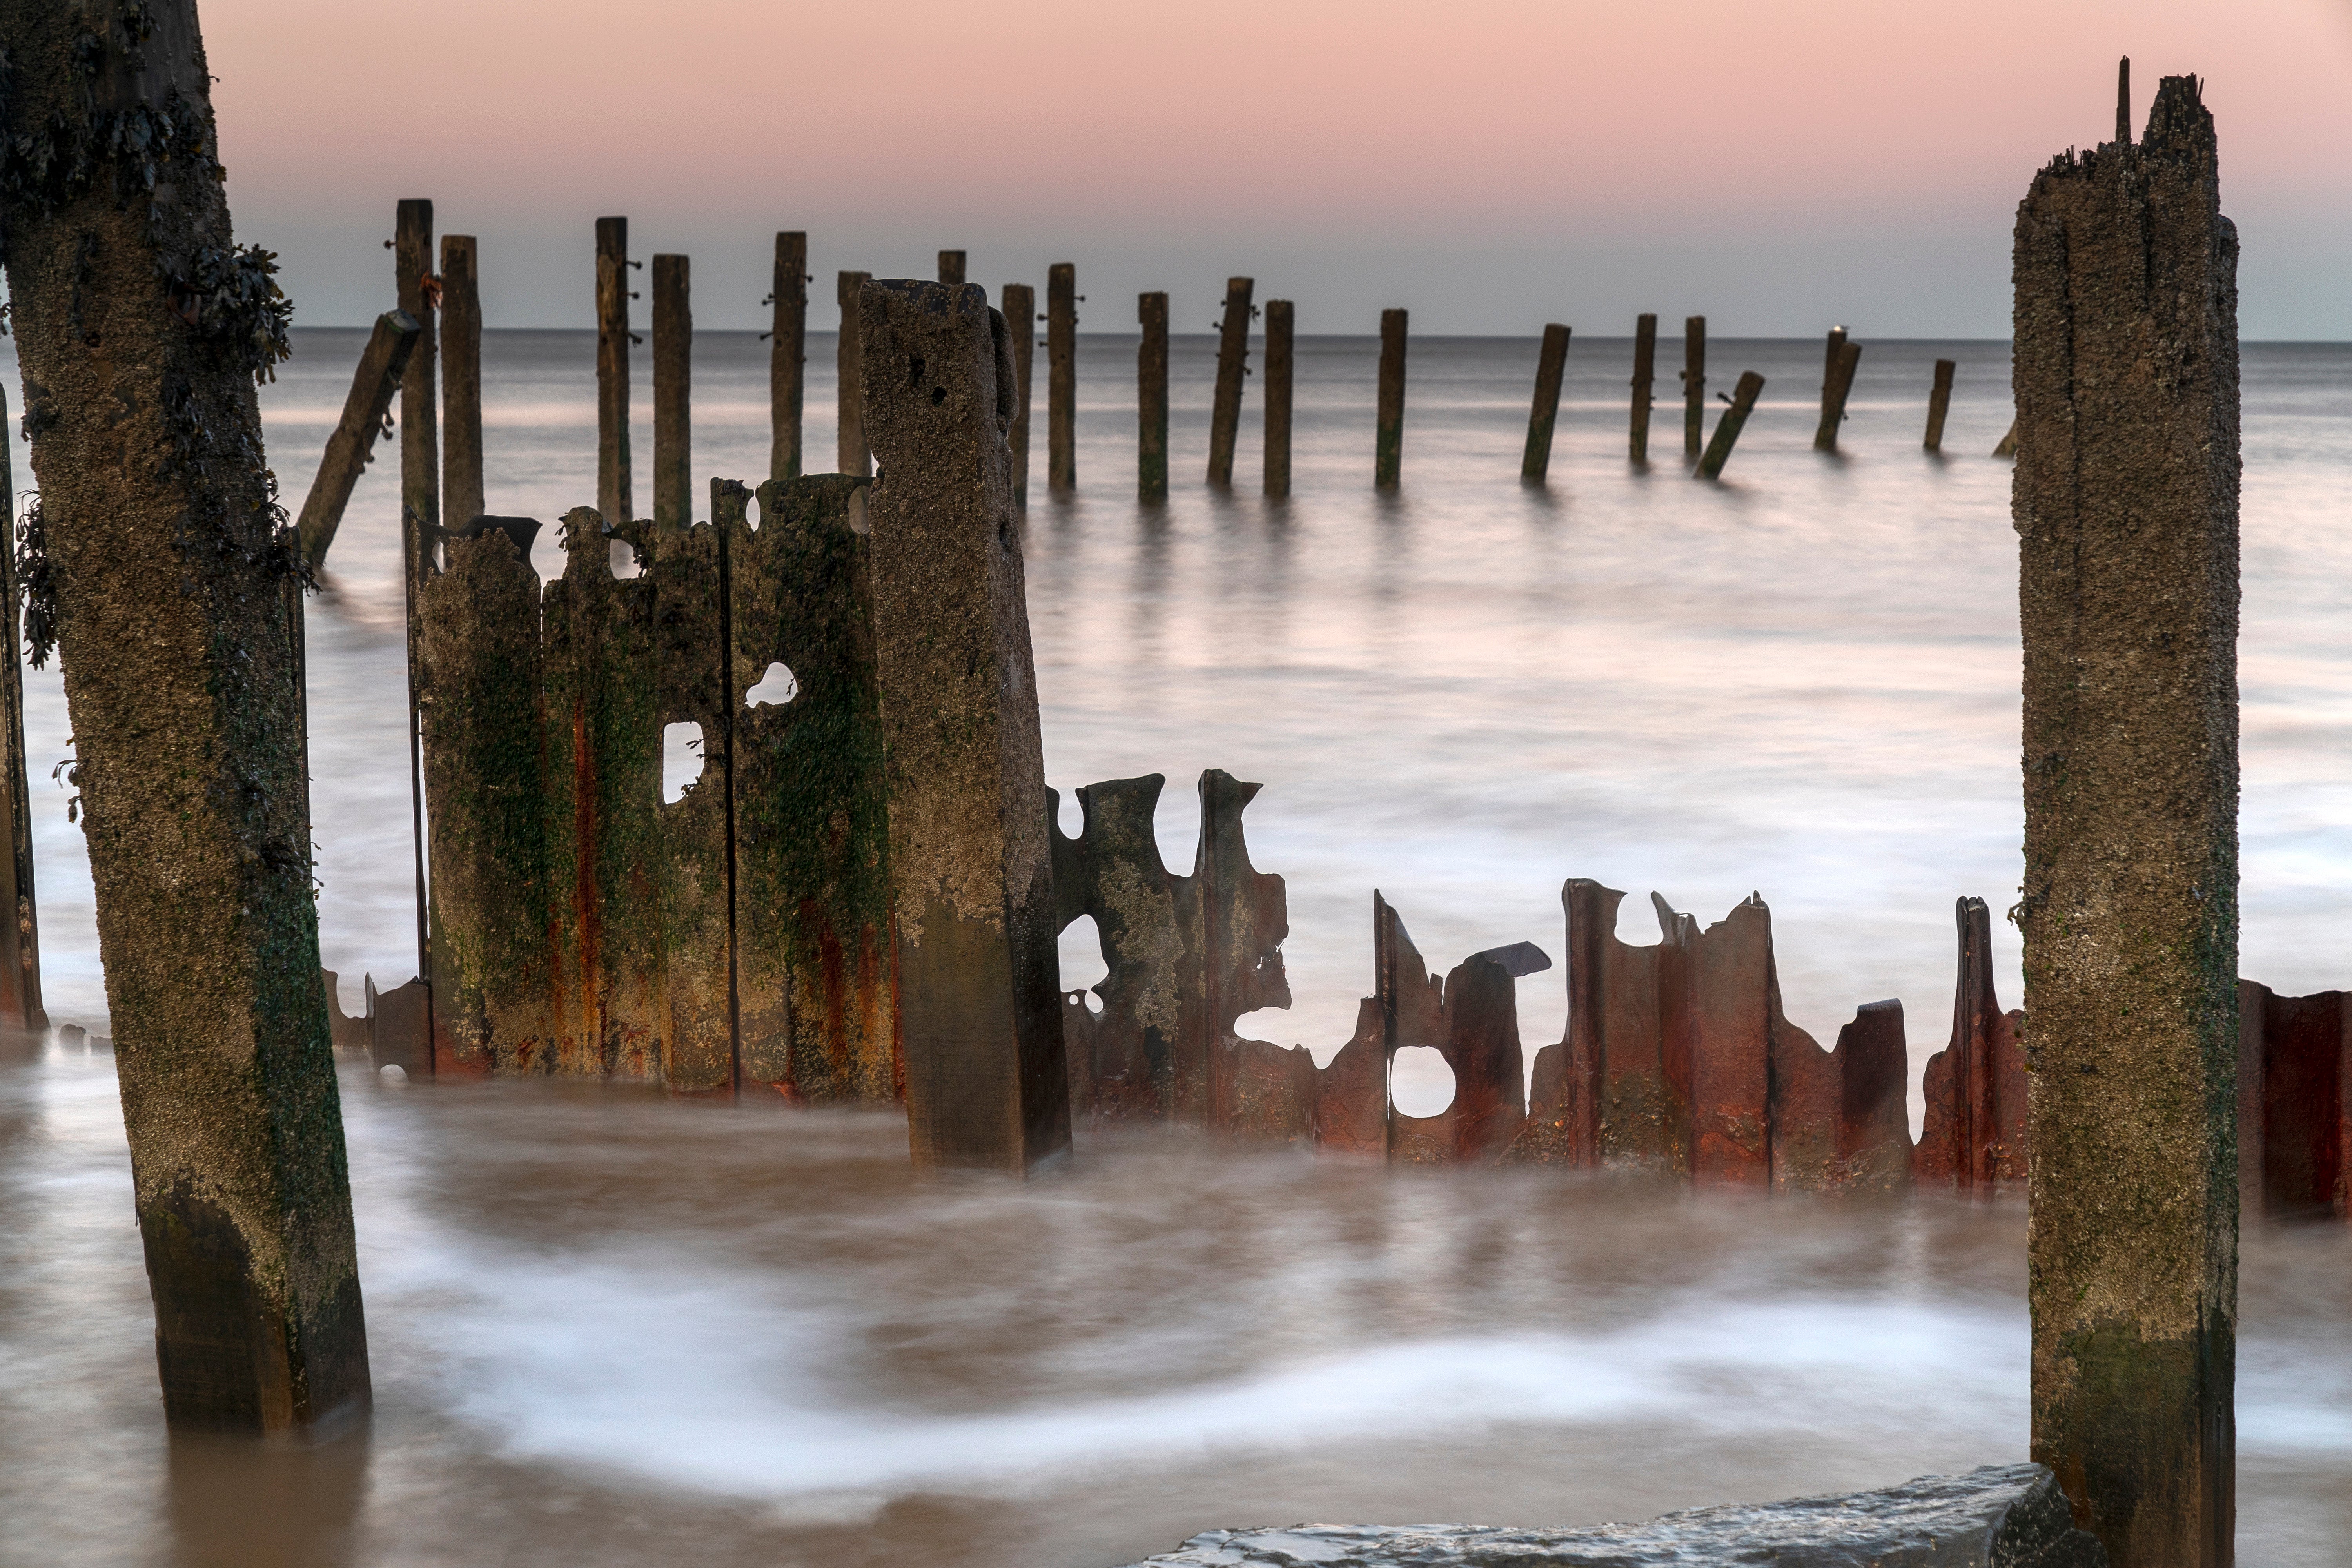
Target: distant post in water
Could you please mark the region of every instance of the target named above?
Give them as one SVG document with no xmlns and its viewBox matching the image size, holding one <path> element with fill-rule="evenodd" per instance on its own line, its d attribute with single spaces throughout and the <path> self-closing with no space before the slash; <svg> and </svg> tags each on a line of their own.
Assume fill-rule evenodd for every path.
<svg viewBox="0 0 2352 1568">
<path fill-rule="evenodd" d="M 1744 372 L 1737 384 L 1730 405 L 1726 408 L 1696 468 L 1695 477 L 1710 480 L 1718 479 L 1765 383 L 1765 378 L 1753 371 Z"/>
<path fill-rule="evenodd" d="M 1813 444 L 1816 450 L 1834 452 L 1863 345 L 1845 339 L 1841 329 L 1831 353 L 1825 374 L 1821 419 Z"/>
<path fill-rule="evenodd" d="M 1396 489 L 1401 482 L 1402 432 L 1404 410 L 1408 312 L 1401 308 L 1383 310 L 1378 387 L 1375 488 L 1379 489 Z"/>
<path fill-rule="evenodd" d="M 1028 489 L 1031 394 L 1036 317 L 1034 286 L 1024 284 L 1006 284 L 1000 292 L 1002 312 L 1007 323 L 1013 351 L 1017 406 L 1009 439 L 1016 504 L 1025 510 Z"/>
<path fill-rule="evenodd" d="M 953 250 L 942 249 L 938 254 L 938 280 L 943 284 L 961 285 L 966 281 L 966 252 L 960 249 Z"/>
<path fill-rule="evenodd" d="M 1657 319 L 1654 313 L 1643 313 L 1637 317 L 1634 364 L 1633 378 L 1629 458 L 1633 466 L 1646 466 L 1649 428 L 1654 397 L 1654 366 Z"/>
<path fill-rule="evenodd" d="M 1956 362 L 1939 358 L 1936 363 L 1927 418 L 1923 446 L 1929 452 L 1940 452 L 1943 436 L 1956 369 Z"/>
<path fill-rule="evenodd" d="M 329 437 L 321 462 L 299 516 L 298 535 L 304 558 L 314 569 L 323 564 L 355 483 L 370 460 L 373 444 L 404 378 L 405 367 L 423 329 L 406 312 L 395 310 L 379 317 L 364 349 L 339 423 Z"/>
<path fill-rule="evenodd" d="M 1685 364 L 1682 374 L 1685 407 L 1684 450 L 1686 463 L 1700 456 L 1706 395 L 1706 321 L 1703 315 L 1686 318 L 1685 337 Z"/>
<path fill-rule="evenodd" d="M 872 472 L 870 453 L 866 433 L 862 343 L 859 327 L 859 301 L 863 286 L 871 278 L 867 272 L 844 270 L 837 276 L 837 299 L 842 315 L 837 342 L 837 472 L 856 478 L 867 478 Z"/>
<path fill-rule="evenodd" d="M 653 259 L 652 332 L 654 395 L 654 521 L 665 528 L 684 529 L 692 521 L 690 408 L 692 320 L 690 305 L 690 258 L 684 255 L 656 255 Z"/>
<path fill-rule="evenodd" d="M 1147 500 L 1164 500 L 1168 492 L 1167 447 L 1169 422 L 1168 398 L 1169 303 L 1166 292 L 1145 292 L 1139 298 L 1139 320 L 1142 330 L 1139 356 L 1139 497 Z"/>
<path fill-rule="evenodd" d="M 459 525 L 485 512 L 481 403 L 481 322 L 475 237 L 450 235 L 441 239 L 441 386 L 445 447 L 443 454 L 443 510 Z"/>
<path fill-rule="evenodd" d="M 1246 370 L 1247 337 L 1253 312 L 1254 279 L 1243 277 L 1229 278 L 1221 330 L 1217 374 L 1213 397 L 1207 480 L 1213 487 L 1230 487 Z"/>
<path fill-rule="evenodd" d="M 1294 363 L 1294 303 L 1289 300 L 1269 300 L 1265 307 L 1265 350 L 1264 494 L 1270 499 L 1287 499 L 1291 486 L 1292 418 Z"/>
<path fill-rule="evenodd" d="M 2059 155 L 2036 175 L 2015 221 L 2013 365 L 2019 435 L 2011 510 L 2020 539 L 2025 831 L 2020 914 L 2030 1045 L 2032 1458 L 2051 1468 L 2116 1568 L 2226 1568 L 2232 1562 L 2237 1250 L 2238 863 L 2239 398 L 2235 228 L 2219 211 L 2215 128 L 2193 77 L 2161 80 L 2141 140 Z"/>
<path fill-rule="evenodd" d="M 1563 324 L 1553 323 L 1546 325 L 1539 354 L 1529 426 L 1522 466 L 1522 480 L 1540 484 L 1545 482 L 1571 330 Z"/>
<path fill-rule="evenodd" d="M 803 416 L 807 284 L 805 232 L 787 231 L 776 233 L 772 292 L 771 373 L 772 435 L 771 479 L 778 482 L 801 477 L 803 470 L 802 434 Z"/>
<path fill-rule="evenodd" d="M 1075 329 L 1076 322 L 1074 264 L 1061 263 L 1049 267 L 1048 304 L 1049 410 L 1049 490 L 1064 494 L 1075 491 Z"/>
<path fill-rule="evenodd" d="M 631 345 L 626 217 L 608 216 L 596 220 L 596 296 L 598 328 L 598 509 L 608 524 L 618 526 L 635 519 L 635 505 L 629 440 Z"/>
</svg>

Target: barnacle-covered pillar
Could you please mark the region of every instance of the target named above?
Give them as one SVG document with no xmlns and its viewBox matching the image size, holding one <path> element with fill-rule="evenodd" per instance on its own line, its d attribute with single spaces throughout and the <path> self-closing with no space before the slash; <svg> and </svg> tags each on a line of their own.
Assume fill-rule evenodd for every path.
<svg viewBox="0 0 2352 1568">
<path fill-rule="evenodd" d="M 94 0 L 0 0 L 1 216 L 46 557 L 29 582 L 38 621 L 52 613 L 74 732 L 116 1061 L 152 1293 L 165 1415 L 173 1426 L 268 1433 L 315 1432 L 366 1409 L 370 1387 L 342 1133 L 311 891 L 300 702 L 299 600 L 287 590 L 297 555 L 266 464 L 254 379 L 286 353 L 287 315 L 268 252 L 235 247 L 209 104 L 209 79 L 192 0 L 123 6 Z"/>
</svg>

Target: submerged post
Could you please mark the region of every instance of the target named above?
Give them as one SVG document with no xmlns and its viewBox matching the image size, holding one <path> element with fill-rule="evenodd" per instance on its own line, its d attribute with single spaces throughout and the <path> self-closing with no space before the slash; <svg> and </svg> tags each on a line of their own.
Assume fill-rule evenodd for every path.
<svg viewBox="0 0 2352 1568">
<path fill-rule="evenodd" d="M 1706 321 L 1704 315 L 1686 317 L 1685 338 L 1685 364 L 1682 374 L 1685 406 L 1684 436 L 1685 461 L 1689 461 L 1699 456 L 1703 431 L 1706 387 Z"/>
<path fill-rule="evenodd" d="M 300 510 L 297 530 L 304 559 L 314 568 L 322 565 L 358 478 L 368 464 L 375 440 L 400 387 L 421 329 L 413 318 L 396 309 L 379 317 L 362 355 L 338 425 L 328 439 L 321 463 Z"/>
<path fill-rule="evenodd" d="M 1070 1134 L 1042 743 L 1006 435 L 1014 411 L 1008 323 L 987 308 L 982 289 L 910 281 L 868 283 L 862 294 L 863 333 L 877 373 L 867 384 L 867 416 L 881 468 L 869 500 L 877 638 L 910 1148 L 916 1164 L 1025 1171 L 1066 1153 Z"/>
<path fill-rule="evenodd" d="M 943 249 L 938 253 L 938 280 L 943 284 L 961 285 L 966 281 L 966 251 Z"/>
<path fill-rule="evenodd" d="M 1632 395 L 1629 460 L 1637 467 L 1646 465 L 1649 427 L 1654 399 L 1654 364 L 1657 318 L 1654 313 L 1642 313 L 1637 317 Z"/>
<path fill-rule="evenodd" d="M 865 400 L 863 382 L 863 347 L 859 316 L 861 290 L 871 275 L 863 271 L 843 270 L 837 275 L 837 300 L 842 314 L 836 351 L 837 385 L 837 471 L 855 478 L 867 478 L 872 472 L 871 456 L 865 425 Z"/>
<path fill-rule="evenodd" d="M 445 235 L 440 247 L 442 317 L 439 336 L 445 444 L 443 457 L 443 510 L 459 525 L 485 512 L 481 406 L 481 321 L 475 237 Z"/>
<path fill-rule="evenodd" d="M 1293 300 L 1269 300 L 1265 307 L 1265 347 L 1264 495 L 1273 499 L 1285 499 L 1290 494 L 1295 316 Z"/>
<path fill-rule="evenodd" d="M 771 479 L 778 482 L 801 477 L 803 467 L 802 438 L 804 395 L 805 332 L 808 272 L 806 234 L 801 231 L 779 231 L 775 237 L 772 292 L 771 367 L 772 433 Z"/>
<path fill-rule="evenodd" d="M 1742 374 L 1729 405 L 1718 419 L 1717 426 L 1695 472 L 1695 477 L 1710 480 L 1718 479 L 1766 381 L 1759 374 L 1750 371 Z"/>
<path fill-rule="evenodd" d="M 151 1288 L 164 1417 L 173 1428 L 298 1436 L 327 1432 L 364 1414 L 370 1385 L 341 1120 L 319 956 L 301 741 L 299 601 L 289 590 L 293 542 L 271 496 L 254 381 L 288 355 L 288 316 L 268 253 L 233 240 L 194 0 L 152 0 L 133 9 L 0 0 L 11 124 L 83 161 L 32 199 L 11 195 L 5 260 L 43 524 L 36 548 L 55 594 L 26 585 L 63 662 L 134 1194 Z M 125 123 L 144 128 L 138 144 L 109 132 Z"/>
<path fill-rule="evenodd" d="M 1845 406 L 1849 397 L 1863 345 L 1846 339 L 1842 330 L 1837 332 L 1825 374 L 1821 417 L 1813 445 L 1817 451 L 1836 451 L 1839 428 L 1845 418 Z"/>
<path fill-rule="evenodd" d="M 1396 489 L 1401 482 L 1402 432 L 1404 405 L 1408 312 L 1404 309 L 1383 310 L 1378 384 L 1375 489 Z"/>
<path fill-rule="evenodd" d="M 2012 508 L 2021 543 L 2026 867 L 2019 910 L 2031 1057 L 2032 1458 L 2052 1468 L 2117 1568 L 2224 1568 L 2232 1561 L 2237 1228 L 2236 1117 L 2238 866 L 2239 399 L 2234 226 L 2219 212 L 2215 128 L 2194 78 L 2163 79 L 2141 140 L 2058 156 L 2036 176 L 2017 216 L 2014 252 L 2014 371 L 2019 435 Z"/>
<path fill-rule="evenodd" d="M 1244 277 L 1230 277 L 1221 324 L 1217 377 L 1214 389 L 1207 480 L 1213 487 L 1230 487 L 1246 370 L 1248 328 L 1253 315 L 1254 279 Z"/>
<path fill-rule="evenodd" d="M 658 254 L 653 259 L 652 334 L 654 414 L 654 457 L 653 518 L 658 525 L 682 530 L 692 521 L 690 407 L 692 320 L 690 303 L 690 258 Z"/>
<path fill-rule="evenodd" d="M 1000 293 L 1002 310 L 1010 331 L 1014 371 L 1016 410 L 1009 439 L 1016 505 L 1025 510 L 1028 489 L 1031 394 L 1036 313 L 1034 286 L 1023 284 L 1006 284 Z"/>
<path fill-rule="evenodd" d="M 1061 263 L 1050 266 L 1048 291 L 1049 423 L 1049 489 L 1056 494 L 1075 490 L 1075 327 L 1076 323 L 1074 264 Z"/>
<path fill-rule="evenodd" d="M 1923 444 L 1925 450 L 1939 453 L 1956 370 L 1956 362 L 1939 358 L 1936 363 L 1927 425 Z"/>
<path fill-rule="evenodd" d="M 1168 347 L 1169 305 L 1166 292 L 1146 292 L 1139 297 L 1139 320 L 1142 330 L 1139 356 L 1139 497 L 1146 500 L 1164 500 L 1168 492 L 1167 445 L 1169 423 L 1168 398 Z"/>
<path fill-rule="evenodd" d="M 1554 323 L 1546 325 L 1540 350 L 1529 426 L 1522 467 L 1522 480 L 1538 484 L 1545 482 L 1571 330 L 1564 325 Z"/>
<path fill-rule="evenodd" d="M 612 525 L 619 526 L 635 518 L 629 441 L 631 334 L 627 270 L 627 219 L 621 216 L 596 219 L 596 297 L 598 329 L 598 510 Z"/>
</svg>

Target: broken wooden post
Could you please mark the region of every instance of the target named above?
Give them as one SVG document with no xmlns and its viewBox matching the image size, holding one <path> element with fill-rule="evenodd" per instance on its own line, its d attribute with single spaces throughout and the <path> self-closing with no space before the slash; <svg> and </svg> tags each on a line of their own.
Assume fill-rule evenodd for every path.
<svg viewBox="0 0 2352 1568">
<path fill-rule="evenodd" d="M 304 559 L 314 568 L 323 563 L 355 483 L 368 462 L 422 329 L 413 317 L 396 309 L 379 317 L 362 355 L 339 423 L 329 437 L 322 460 L 299 516 L 298 533 Z"/>
<path fill-rule="evenodd" d="M 2118 1568 L 2224 1568 L 2233 1560 L 2237 1178 L 2235 1164 L 2238 887 L 2239 402 L 2235 228 L 2219 211 L 2215 127 L 2193 77 L 2161 81 L 2142 139 L 2057 156 L 2035 178 L 2017 214 L 2013 368 L 2019 435 L 2012 519 L 2021 539 L 2025 858 L 2021 903 L 2030 1079 L 2032 1457 L 2052 1468 Z"/>
<path fill-rule="evenodd" d="M 1836 451 L 1839 427 L 1845 418 L 1845 409 L 1863 345 L 1846 339 L 1842 329 L 1833 335 L 1836 340 L 1825 374 L 1821 418 L 1813 443 L 1815 451 Z"/>
<path fill-rule="evenodd" d="M 1249 324 L 1255 313 L 1253 306 L 1254 279 L 1246 277 L 1229 277 L 1223 313 L 1220 324 L 1220 344 L 1213 397 L 1207 481 L 1213 487 L 1230 487 L 1245 378 Z"/>
<path fill-rule="evenodd" d="M 1289 300 L 1269 300 L 1265 307 L 1265 346 L 1264 494 L 1270 499 L 1286 499 L 1290 494 L 1294 364 L 1295 305 Z"/>
<path fill-rule="evenodd" d="M 1956 370 L 1956 362 L 1939 358 L 1936 363 L 1927 425 L 1923 444 L 1925 450 L 1939 453 Z"/>
<path fill-rule="evenodd" d="M 0 863 L 0 1022 L 35 1034 L 49 1026 L 42 1000 L 21 664 L 21 602 L 12 539 L 0 540 L 0 610 L 5 610 L 5 655 L 0 668 L 0 739 L 5 745 L 0 755 L 9 837 L 7 856 Z M 13 465 L 5 436 L 0 436 L 0 521 L 12 528 L 16 513 Z M 0 387 L 0 433 L 7 429 L 7 403 L 5 387 Z"/>
<path fill-rule="evenodd" d="M 771 479 L 779 481 L 800 478 L 803 464 L 802 436 L 804 394 L 807 242 L 804 231 L 781 231 L 776 234 L 772 289 L 771 367 L 772 432 Z"/>
<path fill-rule="evenodd" d="M 1030 405 L 1036 314 L 1034 286 L 1007 283 L 1001 291 L 1002 311 L 1011 331 L 1017 405 L 1010 439 L 1016 504 L 1025 510 L 1028 481 L 1030 435 Z"/>
<path fill-rule="evenodd" d="M 880 694 L 910 1144 L 917 1164 L 1025 1171 L 1067 1152 L 1070 1132 L 1042 742 L 1006 435 L 1015 411 L 1008 326 L 975 288 L 883 280 L 862 290 L 863 332 L 878 373 L 867 384 L 867 416 L 882 470 L 868 500 Z"/>
<path fill-rule="evenodd" d="M 1075 489 L 1075 331 L 1076 321 L 1075 264 L 1062 263 L 1050 266 L 1048 291 L 1049 424 L 1049 491 L 1065 494 Z"/>
<path fill-rule="evenodd" d="M 441 238 L 441 323 L 439 334 L 444 433 L 442 504 L 445 514 L 459 525 L 485 513 L 481 408 L 480 312 L 475 237 L 451 235 Z"/>
<path fill-rule="evenodd" d="M 1645 466 L 1648 434 L 1654 397 L 1654 361 L 1657 318 L 1654 312 L 1638 315 L 1633 382 L 1629 458 L 1636 466 Z"/>
<path fill-rule="evenodd" d="M 842 313 L 837 342 L 837 471 L 856 478 L 866 478 L 873 472 L 870 448 L 865 427 L 865 399 L 863 384 L 863 344 L 859 323 L 859 292 L 871 275 L 863 271 L 843 270 L 837 276 L 837 300 Z"/>
<path fill-rule="evenodd" d="M 1401 483 L 1402 431 L 1404 407 L 1408 311 L 1399 308 L 1382 311 L 1378 387 L 1375 489 L 1395 490 Z"/>
<path fill-rule="evenodd" d="M 1706 328 L 1705 316 L 1686 317 L 1685 338 L 1685 364 L 1682 375 L 1685 406 L 1684 435 L 1684 454 L 1686 463 L 1700 454 L 1705 405 Z"/>
<path fill-rule="evenodd" d="M 1538 484 L 1545 482 L 1571 330 L 1564 325 L 1554 323 L 1546 325 L 1540 350 L 1528 431 L 1522 464 L 1522 480 Z"/>
<path fill-rule="evenodd" d="M 5 264 L 41 507 L 28 607 L 44 653 L 52 627 L 64 669 L 134 1194 L 152 1292 L 164 1416 L 173 1427 L 307 1436 L 348 1424 L 368 1408 L 370 1385 L 341 1121 L 319 950 L 303 779 L 294 541 L 273 500 L 254 383 L 290 352 L 269 253 L 234 242 L 194 0 L 152 0 L 133 12 L 27 0 L 0 3 L 12 124 L 57 155 L 47 180 L 11 186 Z"/>
<path fill-rule="evenodd" d="M 1725 409 L 1696 471 L 1696 478 L 1717 479 L 1766 380 L 1759 374 L 1751 371 L 1744 373 L 1737 384 L 1730 405 Z"/>
<path fill-rule="evenodd" d="M 630 445 L 630 299 L 634 297 L 627 286 L 627 218 L 607 216 L 595 222 L 598 405 L 598 511 L 614 526 L 622 526 L 635 517 Z"/>
<path fill-rule="evenodd" d="M 394 245 L 397 306 L 418 322 L 419 331 L 404 374 L 401 398 L 402 528 L 407 668 L 409 680 L 413 862 L 419 954 L 416 977 L 431 987 L 429 886 L 426 879 L 421 741 L 418 711 L 421 584 L 432 566 L 439 529 L 439 474 L 434 409 L 436 314 L 427 285 L 433 258 L 431 201 L 411 199 L 398 203 Z"/>
<path fill-rule="evenodd" d="M 1139 320 L 1142 329 L 1139 357 L 1139 497 L 1145 500 L 1165 500 L 1168 489 L 1168 295 L 1164 292 L 1147 292 L 1139 296 Z M 1229 439 L 1226 455 L 1229 472 L 1231 454 Z"/>
<path fill-rule="evenodd" d="M 653 354 L 654 445 L 653 519 L 661 527 L 682 530 L 693 521 L 693 488 L 691 475 L 691 355 L 690 258 L 658 254 L 653 258 L 652 347 Z"/>
<path fill-rule="evenodd" d="M 961 285 L 966 281 L 966 251 L 941 249 L 938 254 L 938 280 L 943 284 Z"/>
</svg>

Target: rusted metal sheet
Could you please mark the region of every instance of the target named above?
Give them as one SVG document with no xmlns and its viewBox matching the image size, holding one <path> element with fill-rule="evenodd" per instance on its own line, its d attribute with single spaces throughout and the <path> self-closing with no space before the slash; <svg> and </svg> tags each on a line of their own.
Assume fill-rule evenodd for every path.
<svg viewBox="0 0 2352 1568">
<path fill-rule="evenodd" d="M 1282 877 L 1255 870 L 1247 849 L 1243 813 L 1263 786 L 1212 768 L 1198 780 L 1201 824 L 1193 872 L 1179 891 L 1201 970 L 1203 996 L 1199 1020 L 1208 1035 L 1210 1123 L 1229 1133 L 1256 1140 L 1304 1143 L 1313 1140 L 1316 1070 L 1307 1050 L 1238 1037 L 1237 1019 L 1260 1009 L 1288 1007 L 1293 1001 L 1279 945 L 1287 936 L 1286 889 Z"/>
<path fill-rule="evenodd" d="M 415 978 L 390 991 L 378 991 L 371 975 L 363 977 L 372 1065 L 378 1070 L 396 1065 L 412 1079 L 435 1076 L 436 1065 L 431 1033 L 431 999 L 426 983 Z"/>
<path fill-rule="evenodd" d="M 2352 1030 L 2347 1027 L 2347 993 L 2334 990 L 2299 997 L 2280 997 L 2264 985 L 2241 981 L 2242 1042 L 2252 1046 L 2242 1058 L 2240 1124 L 2242 1204 L 2244 1213 L 2286 1219 L 2352 1215 L 2352 1170 L 2347 1170 L 2347 1151 L 2352 1151 L 2352 1124 L 2348 1124 L 2346 1088 Z"/>
<path fill-rule="evenodd" d="M 1840 1033 L 1835 1049 L 1824 1052 L 1808 1033 L 1790 1024 L 1781 1013 L 1776 980 L 1771 993 L 1770 1039 L 1772 1074 L 1772 1184 L 1776 1190 L 1886 1194 L 1910 1185 L 1912 1149 L 1907 1119 L 1907 1059 L 1901 1003 L 1892 1000 L 1864 1004 Z"/>
<path fill-rule="evenodd" d="M 1719 922 L 1687 939 L 1687 1005 L 1679 1009 L 1688 1020 L 1689 1173 L 1696 1184 L 1764 1187 L 1771 1184 L 1774 1161 L 1769 1097 L 1773 1036 L 1779 1026 L 1770 916 L 1759 894 L 1752 894 Z M 1678 916 L 1685 931 L 1696 930 L 1696 921 Z M 1659 900 L 1662 922 L 1669 912 Z"/>
<path fill-rule="evenodd" d="M 1318 1148 L 1322 1152 L 1386 1158 L 1389 1151 L 1387 1023 L 1379 997 L 1362 999 L 1355 1035 L 1317 1075 L 1315 1122 Z"/>
<path fill-rule="evenodd" d="M 1084 817 L 1076 839 L 1051 825 L 1057 921 L 1065 927 L 1083 914 L 1095 921 L 1108 973 L 1093 989 L 1102 1005 L 1090 1030 L 1094 1121 L 1170 1121 L 1200 1126 L 1206 1119 L 1209 1071 L 1206 1029 L 1183 1015 L 1204 1011 L 1203 978 L 1179 913 L 1176 883 L 1163 866 L 1153 828 L 1153 815 L 1165 778 L 1156 774 L 1083 785 L 1076 793 Z"/>
<path fill-rule="evenodd" d="M 1563 887 L 1569 959 L 1569 1026 L 1563 1041 L 1538 1053 L 1528 1130 L 1512 1160 L 1687 1175 L 1692 1021 L 1687 979 L 1697 935 L 1694 922 L 1657 901 L 1664 937 L 1657 946 L 1635 947 L 1615 937 L 1617 909 L 1625 894 L 1589 879 L 1570 879 Z"/>
<path fill-rule="evenodd" d="M 1381 1096 L 1388 1158 L 1398 1163 L 1440 1164 L 1493 1162 L 1520 1132 L 1525 1122 L 1524 1063 L 1516 1016 L 1516 977 L 1550 967 L 1549 958 L 1526 942 L 1473 955 L 1439 982 L 1432 976 L 1396 910 L 1375 891 L 1376 989 L 1382 1047 Z M 1454 1095 L 1444 1112 L 1422 1119 L 1397 1112 L 1386 1089 L 1396 1050 L 1412 1047 L 1436 1048 L 1454 1077 Z"/>
<path fill-rule="evenodd" d="M 718 528 L 704 522 L 683 529 L 656 525 L 650 530 L 657 724 L 693 723 L 699 727 L 703 770 L 677 800 L 658 805 L 658 871 L 662 989 L 667 1024 L 664 1078 L 674 1093 L 728 1093 L 738 1089 L 730 935 L 732 907 L 730 870 L 730 773 L 733 706 L 726 695 L 731 677 L 724 634 L 726 582 Z"/>
<path fill-rule="evenodd" d="M 2023 1182 L 2027 1176 L 2027 1080 L 2021 1038 L 2022 1014 L 2000 1010 L 1995 992 L 1990 949 L 1990 915 L 1982 900 L 1964 897 L 1956 902 L 1958 952 L 1952 1037 L 1948 1047 L 1930 1058 L 1922 1079 L 1926 1117 L 1912 1166 L 1917 1183 L 1988 1195 L 2003 1184 Z"/>
</svg>

